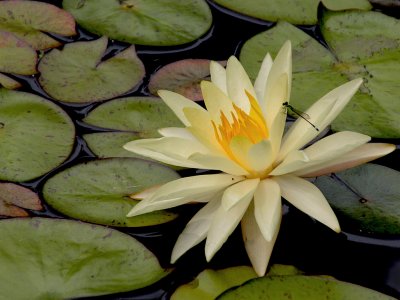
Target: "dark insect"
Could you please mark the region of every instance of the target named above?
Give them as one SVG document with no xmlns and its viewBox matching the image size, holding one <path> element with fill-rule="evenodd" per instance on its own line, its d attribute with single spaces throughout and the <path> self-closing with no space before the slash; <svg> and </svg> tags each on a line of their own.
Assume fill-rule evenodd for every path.
<svg viewBox="0 0 400 300">
<path fill-rule="evenodd" d="M 303 112 L 296 109 L 291 105 L 287 102 L 284 102 L 282 105 L 287 108 L 288 108 L 295 114 L 299 117 L 306 121 L 308 123 L 317 131 L 319 131 L 319 129 L 313 124 L 309 121 L 310 117 L 309 115 Z"/>
</svg>

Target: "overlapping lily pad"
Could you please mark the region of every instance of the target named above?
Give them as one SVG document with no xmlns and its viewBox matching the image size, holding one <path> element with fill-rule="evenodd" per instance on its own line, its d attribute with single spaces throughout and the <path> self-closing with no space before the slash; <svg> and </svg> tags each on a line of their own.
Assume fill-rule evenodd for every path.
<svg viewBox="0 0 400 300">
<path fill-rule="evenodd" d="M 237 12 L 267 21 L 277 21 L 281 20 L 296 24 L 309 25 L 316 24 L 318 20 L 317 16 L 318 6 L 321 2 L 327 8 L 335 11 L 356 9 L 365 10 L 370 10 L 372 7 L 368 0 L 304 0 L 300 1 L 296 0 L 282 0 L 278 1 L 272 0 L 249 0 L 245 1 L 239 0 L 213 0 L 218 4 Z"/>
<path fill-rule="evenodd" d="M 134 44 L 164 46 L 184 44 L 193 41 L 201 36 L 210 28 L 212 20 L 211 12 L 205 0 L 193 0 L 187 1 L 173 0 L 69 0 L 63 0 L 63 8 L 72 13 L 79 25 L 91 32 L 100 35 L 105 35 L 113 39 Z"/>
<path fill-rule="evenodd" d="M 44 90 L 51 96 L 57 100 L 68 102 L 83 103 L 103 100 L 113 98 L 125 93 L 134 88 L 140 81 L 143 77 L 145 73 L 144 67 L 141 61 L 137 56 L 134 46 L 128 48 L 114 56 L 106 60 L 102 61 L 102 57 L 107 47 L 108 40 L 105 36 L 100 39 L 88 42 L 77 42 L 65 45 L 62 50 L 54 49 L 42 58 L 38 67 L 41 74 L 39 81 Z"/>
<path fill-rule="evenodd" d="M 0 148 L 0 179 L 12 181 L 25 181 L 35 178 L 48 172 L 63 162 L 69 155 L 72 149 L 74 143 L 75 129 L 71 120 L 68 116 L 62 109 L 51 102 L 38 96 L 27 93 L 0 89 L 0 133 L 1 137 Z"/>
<path fill-rule="evenodd" d="M 0 74 L 0 88 L 1 86 L 8 89 L 16 89 L 22 86 L 21 85 L 18 81 L 17 81 L 1 73 Z"/>
<path fill-rule="evenodd" d="M 53 208 L 68 216 L 82 220 L 100 224 L 125 227 L 148 226 L 167 222 L 175 218 L 176 214 L 165 211 L 159 211 L 127 219 L 127 214 L 137 202 L 128 196 L 154 186 L 179 178 L 178 174 L 167 167 L 147 161 L 131 158 L 112 158 L 103 160 L 98 160 L 76 165 L 57 174 L 46 182 L 43 189 L 44 198 Z"/>
<path fill-rule="evenodd" d="M 161 268 L 156 257 L 141 244 L 132 237 L 112 229 L 69 220 L 38 218 L 26 219 L 13 219 L 0 221 L 0 234 L 1 238 L 0 263 L 2 270 L 0 274 L 0 298 L 5 299 L 33 300 L 52 299 L 68 299 L 100 295 L 133 290 L 150 285 L 165 276 L 169 272 Z"/>
<path fill-rule="evenodd" d="M 298 300 L 319 300 L 322 298 L 333 300 L 394 300 L 394 298 L 372 290 L 353 284 L 321 276 L 314 276 L 295 275 L 291 276 L 267 276 L 251 280 L 239 287 L 234 288 L 224 293 L 217 298 L 219 300 L 227 300 L 231 299 L 238 300 L 264 299 L 285 300 L 289 299 Z"/>
<path fill-rule="evenodd" d="M 397 77 L 400 66 L 400 21 L 377 12 L 355 12 L 335 13 L 329 12 L 324 15 L 321 27 L 322 32 L 333 52 L 331 52 L 301 30 L 287 23 L 281 22 L 272 29 L 255 36 L 245 43 L 240 54 L 240 59 L 254 80 L 261 62 L 267 51 L 275 55 L 283 43 L 288 39 L 292 41 L 293 47 L 293 84 L 291 102 L 297 109 L 304 110 L 326 93 L 353 78 L 362 77 L 365 82 L 342 113 L 332 124 L 332 129 L 336 131 L 347 130 L 357 131 L 374 137 L 389 138 L 395 138 L 400 137 L 400 124 L 397 119 L 400 112 L 400 92 Z"/>
<path fill-rule="evenodd" d="M 71 14 L 53 5 L 41 2 L 33 1 L 16 0 L 10 1 L 0 1 L 0 30 L 10 32 L 30 45 L 36 50 L 51 48 L 61 45 L 61 43 L 43 32 L 53 33 L 66 36 L 70 36 L 75 34 L 75 21 Z"/>
<path fill-rule="evenodd" d="M 88 134 L 84 136 L 91 150 L 99 157 L 141 157 L 122 148 L 123 145 L 130 141 L 141 138 L 148 138 L 160 136 L 157 132 L 158 128 L 171 127 L 179 127 L 183 126 L 179 120 L 161 99 L 150 97 L 128 97 L 126 98 L 116 99 L 105 103 L 99 106 L 88 114 L 84 121 L 89 124 L 109 129 L 113 129 L 117 132 L 107 132 Z"/>
<path fill-rule="evenodd" d="M 29 215 L 25 209 L 36 210 L 41 210 L 42 206 L 39 198 L 37 194 L 30 190 L 24 187 L 11 183 L 0 183 L 0 216 L 20 217 L 24 217 Z"/>
<path fill-rule="evenodd" d="M 325 195 L 330 203 L 336 210 L 339 216 L 357 232 L 361 231 L 366 233 L 383 234 L 400 234 L 400 172 L 394 170 L 383 166 L 372 164 L 367 164 L 338 173 L 333 176 L 326 176 L 318 177 L 315 183 Z"/>
</svg>

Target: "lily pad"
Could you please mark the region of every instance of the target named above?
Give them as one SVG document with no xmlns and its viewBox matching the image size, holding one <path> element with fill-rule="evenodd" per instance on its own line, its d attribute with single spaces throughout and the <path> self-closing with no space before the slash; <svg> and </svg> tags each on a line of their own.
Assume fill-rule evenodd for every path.
<svg viewBox="0 0 400 300">
<path fill-rule="evenodd" d="M 164 166 L 147 161 L 131 158 L 112 158 L 103 160 L 97 160 L 76 165 L 57 174 L 46 182 L 43 189 L 43 195 L 47 203 L 60 212 L 68 216 L 89 222 L 113 226 L 128 227 L 148 226 L 167 222 L 175 218 L 176 214 L 165 211 L 159 211 L 130 218 L 125 217 L 138 201 L 130 199 L 130 195 L 154 186 L 179 178 L 176 172 Z"/>
<path fill-rule="evenodd" d="M 134 44 L 162 46 L 178 45 L 190 42 L 195 40 L 201 36 L 210 28 L 212 20 L 211 12 L 205 0 L 192 0 L 188 1 L 174 0 L 63 0 L 63 8 L 72 13 L 80 26 L 93 33 L 100 35 L 105 35 L 113 39 Z"/>
<path fill-rule="evenodd" d="M 400 234 L 400 187 L 398 183 L 400 182 L 400 172 L 394 170 L 383 166 L 372 164 L 367 164 L 338 173 L 333 176 L 326 176 L 318 177 L 315 183 L 324 194 L 332 206 L 337 212 L 340 217 L 359 232 L 360 230 L 367 233 L 382 234 Z"/>
<path fill-rule="evenodd" d="M 0 261 L 2 268 L 0 275 L 0 298 L 5 299 L 33 300 L 52 299 L 67 299 L 100 295 L 133 290 L 150 285 L 165 276 L 169 272 L 161 268 L 156 257 L 140 243 L 130 236 L 112 229 L 68 220 L 40 218 L 12 219 L 0 221 L 0 234 L 1 238 Z"/>
<path fill-rule="evenodd" d="M 39 198 L 37 194 L 30 190 L 24 187 L 11 183 L 0 183 L 0 215 L 4 216 L 17 217 L 24 217 L 29 215 L 24 209 L 37 210 L 42 210 L 42 206 Z"/>
<path fill-rule="evenodd" d="M 337 11 L 342 10 L 349 10 L 353 9 L 368 10 L 372 8 L 371 4 L 366 0 L 304 0 L 300 1 L 296 0 L 282 0 L 278 1 L 272 0 L 249 0 L 245 1 L 237 0 L 213 0 L 217 3 L 222 6 L 245 15 L 247 15 L 264 20 L 276 22 L 280 20 L 301 25 L 307 25 L 316 24 L 318 20 L 317 16 L 319 3 L 322 2 L 325 7 L 331 10 Z"/>
<path fill-rule="evenodd" d="M 221 300 L 226 300 L 233 299 L 238 300 L 243 299 L 247 300 L 264 299 L 285 300 L 289 299 L 296 300 L 319 300 L 323 299 L 338 300 L 394 300 L 394 298 L 372 290 L 353 284 L 336 280 L 322 276 L 314 276 L 295 275 L 291 276 L 267 276 L 250 280 L 245 283 L 241 286 L 232 289 L 225 292 L 216 299 Z"/>
<path fill-rule="evenodd" d="M 11 0 L 13 1 L 0 1 L 0 30 L 10 32 L 27 43 L 31 45 L 34 49 L 38 50 L 56 47 L 61 45 L 61 43 L 42 32 L 45 32 L 67 36 L 75 35 L 75 21 L 71 14 L 53 5 L 35 1 Z"/>
<path fill-rule="evenodd" d="M 304 110 L 326 93 L 351 79 L 359 77 L 364 78 L 364 83 L 358 92 L 340 115 L 332 124 L 332 130 L 337 131 L 348 130 L 360 132 L 374 137 L 387 138 L 395 138 L 400 137 L 400 124 L 397 119 L 400 112 L 400 91 L 397 79 L 397 75 L 400 68 L 400 21 L 376 12 L 356 12 L 334 13 L 325 13 L 321 27 L 325 38 L 333 52 L 331 52 L 301 30 L 285 22 L 280 22 L 272 29 L 257 35 L 246 42 L 241 51 L 240 59 L 252 78 L 255 78 L 263 58 L 268 51 L 274 56 L 283 43 L 288 39 L 292 41 L 293 47 L 293 82 L 291 100 L 291 104 L 299 110 Z"/>
<path fill-rule="evenodd" d="M 0 89 L 0 131 L 1 135 L 0 152 L 0 179 L 11 181 L 24 181 L 33 179 L 48 172 L 56 167 L 64 161 L 69 155 L 72 149 L 74 143 L 75 131 L 74 125 L 68 115 L 59 107 L 50 101 L 35 95 L 27 93 L 8 90 L 4 89 Z"/>
<path fill-rule="evenodd" d="M 102 61 L 102 57 L 107 47 L 108 40 L 105 36 L 97 40 L 88 42 L 76 42 L 65 45 L 62 50 L 54 49 L 43 57 L 40 62 L 38 68 L 41 73 L 39 79 L 39 83 L 48 94 L 57 100 L 68 102 L 82 103 L 105 100 L 118 96 L 127 92 L 135 87 L 142 79 L 145 73 L 144 66 L 140 59 L 137 56 L 133 45 L 113 57 L 106 60 Z"/>
<path fill-rule="evenodd" d="M 244 266 L 239 266 L 215 271 L 209 269 L 205 270 L 198 275 L 195 280 L 187 284 L 181 286 L 175 291 L 171 297 L 171 300 L 212 300 L 224 291 L 234 286 L 240 285 L 250 279 L 258 277 L 257 276 L 252 267 Z"/>
<path fill-rule="evenodd" d="M 1 73 L 0 74 L 0 87 L 3 86 L 4 88 L 11 89 L 16 89 L 22 86 L 19 82 Z"/>
<path fill-rule="evenodd" d="M 0 31 L 0 71 L 10 73 L 25 75 L 35 74 L 36 72 L 37 55 L 36 52 L 29 44 L 18 38 L 13 34 L 8 32 Z M 1 7 L 1 1 L 0 4 Z"/>
<path fill-rule="evenodd" d="M 197 101 L 203 100 L 203 98 L 200 87 L 200 82 L 203 80 L 210 80 L 210 60 L 204 59 L 186 59 L 171 63 L 163 67 L 151 76 L 148 88 L 153 95 L 157 95 L 157 91 L 164 89 L 178 93 L 192 100 Z"/>
</svg>

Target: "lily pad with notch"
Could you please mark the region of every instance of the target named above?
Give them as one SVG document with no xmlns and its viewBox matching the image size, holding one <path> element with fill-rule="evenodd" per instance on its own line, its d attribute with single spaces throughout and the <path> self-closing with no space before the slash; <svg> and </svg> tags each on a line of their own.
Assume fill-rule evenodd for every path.
<svg viewBox="0 0 400 300">
<path fill-rule="evenodd" d="M 34 210 L 42 210 L 43 208 L 40 200 L 37 194 L 29 189 L 12 183 L 0 183 L 0 216 L 17 217 L 25 217 L 29 215 L 25 209 Z"/>
<path fill-rule="evenodd" d="M 0 261 L 2 268 L 0 275 L 0 297 L 4 299 L 36 300 L 47 299 L 68 299 L 108 294 L 129 291 L 149 286 L 167 275 L 169 271 L 161 268 L 157 259 L 149 250 L 131 236 L 109 228 L 70 220 L 42 218 L 25 218 L 4 220 L 0 221 L 0 234 L 2 243 Z"/>
<path fill-rule="evenodd" d="M 164 223 L 172 220 L 178 215 L 167 211 L 158 211 L 130 218 L 125 217 L 138 201 L 132 199 L 128 196 L 156 185 L 160 185 L 169 181 L 179 178 L 178 174 L 171 169 L 159 164 L 143 160 L 131 158 L 111 158 L 102 160 L 96 160 L 76 165 L 57 174 L 46 182 L 43 189 L 43 195 L 47 203 L 58 211 L 70 217 L 99 224 L 123 227 L 137 227 L 154 225 Z"/>
<path fill-rule="evenodd" d="M 212 21 L 212 17 L 210 9 L 205 0 L 192 0 L 188 1 L 174 0 L 63 0 L 63 8 L 72 13 L 79 25 L 89 31 L 98 35 L 105 35 L 113 39 L 133 44 L 163 46 L 179 45 L 194 41 L 200 37 L 210 28 Z"/>
<path fill-rule="evenodd" d="M 48 94 L 55 99 L 66 102 L 83 103 L 98 101 L 109 99 L 122 95 L 132 89 L 141 81 L 145 74 L 144 65 L 137 56 L 133 45 L 112 57 L 102 61 L 102 57 L 107 47 L 108 40 L 105 36 L 97 40 L 86 42 L 76 42 L 65 45 L 62 50 L 54 49 L 45 55 L 40 62 L 38 68 L 41 73 L 39 79 L 39 83 Z"/>
</svg>

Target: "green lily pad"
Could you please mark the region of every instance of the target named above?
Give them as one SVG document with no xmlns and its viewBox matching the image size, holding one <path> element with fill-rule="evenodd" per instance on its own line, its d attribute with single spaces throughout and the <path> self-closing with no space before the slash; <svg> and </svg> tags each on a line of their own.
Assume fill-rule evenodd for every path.
<svg viewBox="0 0 400 300">
<path fill-rule="evenodd" d="M 127 92 L 136 86 L 141 80 L 145 73 L 143 64 L 136 54 L 134 46 L 131 46 L 113 57 L 106 60 L 102 61 L 102 57 L 107 47 L 108 40 L 105 36 L 97 40 L 88 42 L 78 42 L 67 44 L 62 50 L 54 49 L 43 57 L 40 62 L 38 68 L 41 73 L 39 79 L 39 83 L 48 94 L 57 100 L 68 102 L 83 103 L 104 100 L 116 97 Z"/>
<path fill-rule="evenodd" d="M 256 76 L 262 59 L 268 51 L 274 56 L 283 43 L 288 39 L 292 41 L 293 47 L 293 80 L 291 104 L 299 110 L 304 110 L 329 91 L 353 78 L 362 77 L 365 82 L 346 108 L 332 124 L 332 130 L 337 131 L 348 130 L 360 132 L 374 137 L 387 138 L 395 138 L 400 137 L 400 124 L 397 119 L 400 112 L 400 89 L 398 88 L 397 75 L 400 68 L 400 21 L 376 12 L 347 12 L 343 13 L 325 13 L 321 27 L 322 31 L 333 52 L 331 52 L 301 30 L 285 22 L 279 23 L 272 29 L 257 35 L 246 42 L 241 51 L 240 59 L 252 78 Z"/>
<path fill-rule="evenodd" d="M 161 268 L 156 257 L 140 243 L 130 236 L 112 229 L 68 220 L 40 218 L 12 219 L 0 221 L 0 234 L 1 238 L 0 263 L 2 267 L 0 274 L 0 298 L 5 299 L 34 300 L 51 299 L 68 299 L 80 297 L 102 295 L 133 290 L 150 285 L 165 276 L 169 272 Z"/>
<path fill-rule="evenodd" d="M 15 0 L 11 1 L 0 1 L 0 30 L 10 32 L 27 43 L 31 45 L 34 49 L 38 50 L 56 47 L 62 44 L 56 40 L 42 32 L 47 32 L 67 36 L 75 35 L 75 21 L 71 14 L 53 5 L 35 1 L 28 1 Z"/>
<path fill-rule="evenodd" d="M 25 209 L 36 210 L 42 210 L 42 206 L 39 198 L 37 194 L 30 190 L 24 187 L 11 183 L 0 183 L 0 216 L 21 217 L 29 216 Z"/>
<path fill-rule="evenodd" d="M 72 13 L 80 26 L 93 33 L 100 35 L 105 35 L 113 39 L 134 44 L 162 46 L 178 45 L 190 42 L 195 40 L 201 36 L 210 28 L 212 20 L 211 12 L 207 4 L 204 0 L 193 0 L 187 1 L 173 0 L 63 0 L 63 8 Z"/>
<path fill-rule="evenodd" d="M 1 137 L 0 150 L 0 179 L 11 181 L 24 181 L 33 179 L 48 172 L 56 167 L 64 161 L 69 155 L 72 149 L 74 143 L 75 131 L 74 125 L 68 115 L 59 107 L 52 102 L 35 95 L 27 93 L 8 90 L 4 89 L 0 89 L 0 133 Z"/>
<path fill-rule="evenodd" d="M 237 0 L 213 0 L 217 3 L 222 6 L 245 15 L 247 15 L 264 20 L 276 22 L 280 20 L 301 25 L 307 25 L 316 24 L 318 20 L 317 16 L 319 3 L 322 2 L 325 7 L 334 11 L 355 9 L 366 10 L 370 10 L 372 7 L 368 0 L 304 0 L 300 1 L 296 0 L 282 0 L 278 1 L 272 0 L 249 0 L 245 1 Z"/>
<path fill-rule="evenodd" d="M 97 160 L 76 165 L 57 174 L 46 182 L 43 189 L 43 195 L 47 203 L 60 212 L 68 216 L 93 223 L 124 227 L 133 227 L 146 226 L 164 223 L 176 218 L 176 214 L 165 211 L 159 211 L 135 217 L 127 218 L 127 214 L 138 201 L 131 199 L 129 195 L 134 194 L 153 186 L 162 184 L 180 177 L 176 172 L 164 166 L 152 162 L 131 158 L 112 158 L 103 160 Z"/>
<path fill-rule="evenodd" d="M 337 173 L 333 176 L 326 176 L 318 177 L 315 183 L 324 194 L 332 206 L 343 220 L 350 224 L 359 232 L 360 230 L 364 232 L 378 234 L 400 234 L 400 187 L 398 183 L 400 182 L 400 172 L 394 170 L 383 166 L 372 164 L 367 164 Z"/>
<path fill-rule="evenodd" d="M 322 276 L 314 276 L 294 275 L 292 276 L 266 276 L 248 281 L 241 286 L 232 289 L 225 292 L 216 299 L 221 300 L 227 300 L 231 299 L 238 300 L 243 299 L 247 300 L 264 299 L 285 300 L 289 299 L 296 300 L 319 300 L 323 299 L 338 300 L 394 300 L 394 298 L 366 288 L 353 284 L 336 280 Z"/>
<path fill-rule="evenodd" d="M 11 89 L 16 89 L 22 86 L 19 82 L 1 73 L 0 74 L 0 87 L 3 86 L 4 88 Z"/>
<path fill-rule="evenodd" d="M 37 55 L 35 50 L 26 42 L 18 38 L 13 34 L 8 32 L 0 31 L 0 71 L 10 73 L 25 75 L 35 74 L 36 72 Z"/>
<path fill-rule="evenodd" d="M 171 295 L 171 300 L 212 300 L 224 291 L 234 286 L 240 285 L 250 279 L 258 277 L 257 276 L 252 267 L 244 266 L 237 266 L 215 271 L 208 269 L 201 272 L 196 278 L 196 279 L 189 283 L 181 286 Z"/>
</svg>

